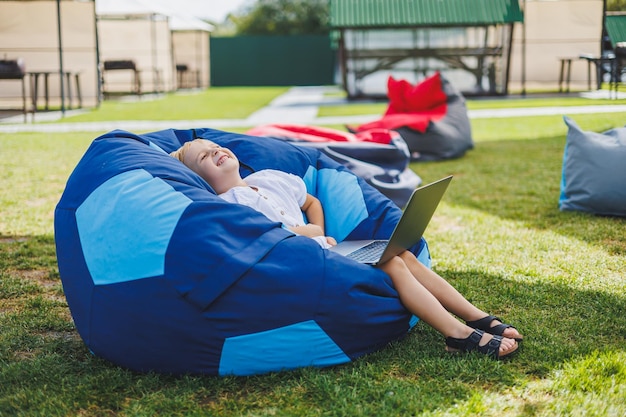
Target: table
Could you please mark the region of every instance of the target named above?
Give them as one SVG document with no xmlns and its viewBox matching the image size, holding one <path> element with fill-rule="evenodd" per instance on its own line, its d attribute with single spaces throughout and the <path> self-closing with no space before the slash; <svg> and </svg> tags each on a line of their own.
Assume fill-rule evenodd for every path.
<svg viewBox="0 0 626 417">
<path fill-rule="evenodd" d="M 589 54 L 582 54 L 578 57 L 581 59 L 587 60 L 588 64 L 588 87 L 591 91 L 591 66 L 593 63 L 596 67 L 596 74 L 597 90 L 601 89 L 602 82 L 603 78 L 603 67 L 605 63 L 609 65 L 611 77 L 610 82 L 612 86 L 612 84 L 616 75 L 617 63 L 616 57 L 613 53 L 609 53 L 602 56 L 596 56 Z"/>
<path fill-rule="evenodd" d="M 570 91 L 571 67 L 572 60 L 576 59 L 578 58 L 567 57 L 559 58 L 560 62 L 559 85 L 559 92 L 563 91 L 562 85 L 565 80 L 566 86 L 566 92 L 569 93 Z"/>
<path fill-rule="evenodd" d="M 44 83 L 44 94 L 45 102 L 44 106 L 45 110 L 49 110 L 49 79 L 50 75 L 59 75 L 61 71 L 30 71 L 26 73 L 29 75 L 31 83 L 31 98 L 34 112 L 38 110 L 37 103 L 39 95 L 39 79 L 42 75 Z M 76 91 L 76 96 L 78 103 L 77 108 L 82 108 L 82 96 L 80 88 L 80 72 L 63 71 L 63 75 L 66 79 L 64 84 L 67 94 L 65 97 L 67 97 L 69 101 L 68 109 L 72 108 L 72 90 L 71 83 L 73 77 L 74 79 Z"/>
</svg>

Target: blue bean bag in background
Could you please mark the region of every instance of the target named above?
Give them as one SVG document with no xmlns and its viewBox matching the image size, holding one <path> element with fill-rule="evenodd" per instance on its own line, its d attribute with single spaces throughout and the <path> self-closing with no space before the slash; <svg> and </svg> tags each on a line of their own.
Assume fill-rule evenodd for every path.
<svg viewBox="0 0 626 417">
<path fill-rule="evenodd" d="M 406 143 L 397 132 L 384 129 L 373 129 L 355 134 L 322 127 L 290 124 L 271 124 L 258 126 L 247 131 L 246 134 L 274 138 L 289 141 L 298 146 L 302 146 L 316 148 L 329 157 L 347 168 L 373 186 L 403 209 L 408 201 L 414 189 L 420 185 L 423 180 L 409 167 L 410 155 Z"/>
<path fill-rule="evenodd" d="M 222 201 L 202 178 L 167 154 L 195 137 L 207 138 L 233 150 L 243 163 L 241 176 L 266 168 L 280 169 L 303 177 L 309 190 L 324 203 L 328 233 L 338 239 L 388 237 L 401 213 L 399 208 L 369 184 L 315 149 L 299 147 L 277 139 L 253 137 L 209 129 L 189 130 L 168 130 L 141 135 L 117 130 L 95 139 L 69 178 L 65 190 L 55 210 L 55 238 L 60 277 L 75 324 L 88 349 L 117 365 L 138 371 L 224 375 L 250 375 L 310 366 L 322 367 L 349 362 L 403 337 L 418 320 L 403 307 L 389 277 L 378 269 L 359 264 L 321 248 L 315 241 L 289 232 L 251 208 Z M 425 265 L 431 264 L 428 248 L 424 239 L 413 250 Z"/>
<path fill-rule="evenodd" d="M 569 117 L 564 116 L 565 123 L 568 127 L 567 140 L 564 150 L 559 208 L 565 211 L 583 211 L 600 215 L 617 216 L 626 216 L 626 128 L 622 127 L 616 128 L 600 133 L 584 131 Z"/>
</svg>

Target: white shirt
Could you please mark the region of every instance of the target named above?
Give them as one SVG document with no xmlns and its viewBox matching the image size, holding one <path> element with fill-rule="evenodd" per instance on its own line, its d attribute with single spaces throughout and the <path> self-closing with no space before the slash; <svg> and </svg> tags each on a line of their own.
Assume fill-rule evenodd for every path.
<svg viewBox="0 0 626 417">
<path fill-rule="evenodd" d="M 301 208 L 306 201 L 307 191 L 303 180 L 295 175 L 276 170 L 266 169 L 248 175 L 244 180 L 249 185 L 245 187 L 234 187 L 218 196 L 229 202 L 248 206 L 260 212 L 273 221 L 279 222 L 288 227 L 302 226 L 306 224 Z M 324 236 L 314 238 L 324 249 L 329 247 Z"/>
</svg>

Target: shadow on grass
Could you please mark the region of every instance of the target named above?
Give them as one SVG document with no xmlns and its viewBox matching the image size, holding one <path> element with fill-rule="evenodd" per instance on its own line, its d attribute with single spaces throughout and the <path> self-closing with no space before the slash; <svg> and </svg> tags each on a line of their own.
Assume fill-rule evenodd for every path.
<svg viewBox="0 0 626 417">
<path fill-rule="evenodd" d="M 623 297 L 597 291 L 580 291 L 564 285 L 544 283 L 523 284 L 478 271 L 448 271 L 444 273 L 458 289 L 483 309 L 499 315 L 517 326 L 526 336 L 519 353 L 512 360 L 496 362 L 479 355 L 450 355 L 444 351 L 443 337 L 424 323 L 420 323 L 406 338 L 352 363 L 325 369 L 307 369 L 249 377 L 176 376 L 133 373 L 92 356 L 77 336 L 63 302 L 45 296 L 48 290 L 36 282 L 17 291 L 4 288 L 16 284 L 15 280 L 2 280 L 0 287 L 0 408 L 0 415 L 18 413 L 37 415 L 103 415 L 134 412 L 179 415 L 207 412 L 222 415 L 262 414 L 301 415 L 408 415 L 452 408 L 456 404 L 487 393 L 502 393 L 537 378 L 541 378 L 571 362 L 599 351 L 622 351 L 626 330 L 626 301 Z M 31 245 L 21 239 L 0 245 L 3 253 L 15 253 L 14 263 L 3 264 L 0 274 L 11 277 L 14 266 L 21 265 L 16 259 L 34 253 L 44 253 L 42 261 L 32 263 L 33 267 L 55 269 L 46 261 L 54 243 L 50 238 L 37 238 Z M 487 295 L 483 288 L 493 289 Z M 33 253 L 33 245 L 40 247 Z"/>
<path fill-rule="evenodd" d="M 525 336 L 522 353 L 512 362 L 523 368 L 523 373 L 543 376 L 561 363 L 572 359 L 580 355 L 586 355 L 596 350 L 623 350 L 623 342 L 626 337 L 626 318 L 623 313 L 626 308 L 626 296 L 593 290 L 579 290 L 567 285 L 550 283 L 540 283 L 526 284 L 515 281 L 508 281 L 499 276 L 487 275 L 480 271 L 458 272 L 451 269 L 443 273 L 449 281 L 471 301 L 486 310 L 499 315 L 520 329 Z M 484 288 L 494 289 L 485 294 Z"/>
<path fill-rule="evenodd" d="M 495 216 L 520 222 L 537 229 L 548 230 L 575 238 L 601 247 L 613 255 L 626 255 L 626 219 L 614 217 L 603 217 L 581 212 L 560 212 L 558 205 L 560 189 L 563 153 L 565 138 L 561 136 L 531 140 L 520 140 L 484 142 L 477 143 L 474 149 L 460 159 L 429 163 L 412 164 L 412 168 L 428 182 L 452 173 L 455 177 L 444 199 L 448 203 L 483 211 Z"/>
</svg>

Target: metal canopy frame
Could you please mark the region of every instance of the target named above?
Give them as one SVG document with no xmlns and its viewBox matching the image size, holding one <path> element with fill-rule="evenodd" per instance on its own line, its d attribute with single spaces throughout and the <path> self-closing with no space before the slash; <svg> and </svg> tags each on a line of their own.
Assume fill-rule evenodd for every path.
<svg viewBox="0 0 626 417">
<path fill-rule="evenodd" d="M 395 70 L 408 71 L 425 76 L 436 71 L 461 70 L 472 75 L 475 79 L 475 89 L 465 94 L 506 95 L 508 91 L 513 32 L 513 23 L 493 25 L 446 27 L 383 28 L 339 29 L 339 57 L 342 81 L 348 97 L 353 98 L 364 96 L 361 85 L 365 78 L 380 71 L 391 71 Z M 372 46 L 375 42 L 369 42 L 369 38 L 379 38 L 394 32 L 412 31 L 412 45 L 399 46 L 392 44 L 381 46 L 379 40 L 377 46 Z M 487 80 L 488 88 L 483 88 L 483 80 Z"/>
</svg>

